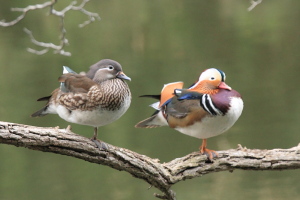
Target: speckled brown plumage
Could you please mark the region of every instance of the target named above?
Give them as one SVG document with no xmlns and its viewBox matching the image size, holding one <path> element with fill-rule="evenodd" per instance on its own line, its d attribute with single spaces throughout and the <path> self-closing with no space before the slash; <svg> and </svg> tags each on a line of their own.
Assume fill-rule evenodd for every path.
<svg viewBox="0 0 300 200">
<path fill-rule="evenodd" d="M 75 110 L 77 109 L 85 111 L 90 111 L 97 108 L 99 109 L 103 109 L 112 111 L 120 108 L 124 102 L 125 98 L 130 95 L 130 91 L 128 85 L 123 80 L 119 79 L 112 79 L 104 81 L 100 84 L 93 84 L 86 93 L 62 93 L 58 99 L 59 104 L 64 105 L 67 109 L 71 110 Z"/>
<path fill-rule="evenodd" d="M 33 117 L 43 116 L 49 114 L 58 114 L 63 119 L 69 122 L 79 124 L 86 125 L 94 127 L 94 135 L 92 139 L 99 148 L 107 148 L 97 138 L 98 127 L 111 123 L 117 120 L 126 112 L 130 105 L 131 101 L 131 94 L 128 85 L 124 80 L 132 80 L 125 75 L 120 64 L 114 60 L 104 59 L 91 66 L 89 71 L 86 75 L 78 74 L 69 68 L 64 66 L 63 75 L 59 77 L 60 87 L 52 92 L 51 96 L 41 98 L 38 100 L 48 100 L 46 106 L 31 115 Z"/>
</svg>

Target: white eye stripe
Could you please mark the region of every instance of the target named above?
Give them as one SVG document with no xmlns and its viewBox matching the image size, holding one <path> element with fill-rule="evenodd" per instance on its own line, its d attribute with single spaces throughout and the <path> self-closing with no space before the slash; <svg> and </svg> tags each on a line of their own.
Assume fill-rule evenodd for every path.
<svg viewBox="0 0 300 200">
<path fill-rule="evenodd" d="M 100 71 L 105 70 L 103 71 L 107 70 L 110 71 L 114 70 L 114 67 L 110 65 L 107 67 L 98 69 L 97 71 L 102 70 Z"/>
</svg>

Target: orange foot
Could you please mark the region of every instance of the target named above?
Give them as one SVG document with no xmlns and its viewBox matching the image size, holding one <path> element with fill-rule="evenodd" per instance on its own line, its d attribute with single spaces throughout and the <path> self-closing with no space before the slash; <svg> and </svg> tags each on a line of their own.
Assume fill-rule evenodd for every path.
<svg viewBox="0 0 300 200">
<path fill-rule="evenodd" d="M 211 162 L 215 157 L 218 157 L 218 153 L 216 151 L 212 150 L 206 148 L 207 144 L 207 139 L 203 139 L 202 145 L 199 147 L 200 151 L 201 154 L 205 154 L 208 158 Z"/>
<path fill-rule="evenodd" d="M 215 157 L 218 157 L 218 153 L 216 151 L 208 149 L 207 148 L 203 149 L 201 145 L 200 149 L 200 153 L 205 154 L 211 162 Z"/>
</svg>

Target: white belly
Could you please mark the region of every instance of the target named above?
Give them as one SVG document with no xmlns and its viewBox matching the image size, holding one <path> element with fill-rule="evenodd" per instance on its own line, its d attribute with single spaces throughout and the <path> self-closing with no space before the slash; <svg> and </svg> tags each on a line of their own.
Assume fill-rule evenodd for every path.
<svg viewBox="0 0 300 200">
<path fill-rule="evenodd" d="M 235 97 L 231 99 L 230 107 L 226 115 L 224 116 L 219 115 L 217 116 L 210 116 L 205 118 L 200 122 L 198 122 L 188 127 L 180 127 L 174 128 L 178 131 L 184 134 L 201 139 L 203 139 L 213 137 L 219 135 L 223 133 L 233 126 L 233 125 L 241 115 L 243 108 L 243 102 L 241 98 L 235 98 Z"/>
<path fill-rule="evenodd" d="M 72 110 L 71 112 L 63 106 L 62 105 L 58 105 L 56 110 L 58 115 L 63 119 L 69 122 L 78 124 L 87 125 L 95 127 L 98 127 L 106 125 L 111 123 L 117 120 L 118 119 L 126 112 L 130 105 L 130 97 L 128 97 L 125 101 L 123 106 L 118 110 L 111 111 L 109 110 L 97 109 L 90 111 Z"/>
</svg>

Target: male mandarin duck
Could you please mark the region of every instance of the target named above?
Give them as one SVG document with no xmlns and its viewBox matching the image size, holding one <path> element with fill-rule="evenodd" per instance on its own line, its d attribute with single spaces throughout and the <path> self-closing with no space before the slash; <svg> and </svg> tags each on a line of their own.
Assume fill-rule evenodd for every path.
<svg viewBox="0 0 300 200">
<path fill-rule="evenodd" d="M 151 106 L 157 110 L 152 116 L 138 123 L 135 127 L 140 128 L 153 128 L 163 126 L 168 126 L 184 134 L 192 136 L 203 140 L 200 148 L 200 152 L 206 155 L 211 160 L 218 155 L 216 151 L 207 149 L 207 138 L 213 137 L 221 134 L 228 130 L 235 123 L 242 113 L 243 107 L 243 101 L 240 94 L 236 91 L 231 89 L 225 82 L 226 77 L 224 72 L 215 68 L 211 68 L 206 70 L 200 75 L 199 80 L 187 89 L 182 89 L 184 83 L 180 82 L 170 83 L 165 85 L 162 90 L 160 95 L 144 95 L 141 97 L 152 97 L 160 100 L 160 101 L 151 105 Z"/>
<path fill-rule="evenodd" d="M 31 115 L 33 117 L 43 116 L 49 114 L 58 114 L 63 119 L 69 122 L 94 127 L 94 134 L 92 139 L 96 144 L 99 149 L 105 149 L 107 148 L 106 144 L 97 139 L 98 127 L 109 124 L 117 120 L 126 112 L 130 105 L 131 101 L 131 95 L 130 90 L 127 84 L 124 80 L 132 80 L 127 76 L 125 75 L 120 64 L 114 60 L 104 59 L 95 64 L 90 67 L 90 71 L 85 75 L 76 74 L 74 71 L 67 67 L 64 67 L 63 75 L 59 77 L 60 87 L 54 90 L 50 96 L 44 97 L 37 100 L 40 101 L 48 101 L 46 106 Z"/>
</svg>

